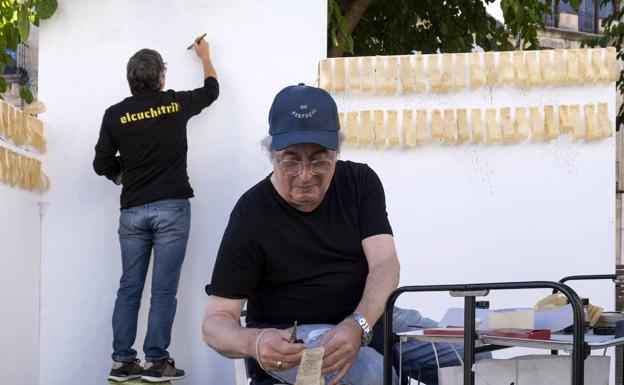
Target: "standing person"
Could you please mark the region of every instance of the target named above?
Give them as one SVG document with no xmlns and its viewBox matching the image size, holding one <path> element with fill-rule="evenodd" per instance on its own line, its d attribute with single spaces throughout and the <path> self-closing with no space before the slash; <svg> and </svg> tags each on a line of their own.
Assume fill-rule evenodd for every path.
<svg viewBox="0 0 624 385">
<path fill-rule="evenodd" d="M 105 110 L 93 163 L 94 172 L 122 185 L 119 236 L 121 250 L 122 274 L 112 317 L 113 335 L 113 364 L 108 379 L 120 382 L 139 377 L 151 383 L 184 378 L 184 371 L 176 367 L 167 350 L 171 339 L 171 332 L 177 305 L 176 293 L 189 234 L 191 213 L 189 200 L 193 195 L 187 172 L 187 148 L 186 126 L 189 119 L 198 114 L 218 97 L 219 89 L 216 72 L 211 61 L 208 42 L 198 37 L 194 44 L 195 51 L 202 63 L 204 80 L 203 87 L 190 91 L 164 90 L 166 67 L 159 52 L 149 49 L 138 50 L 129 60 L 127 66 L 127 78 L 132 95 Z M 154 255 L 150 308 L 146 335 L 143 347 L 146 362 L 144 369 L 136 357 L 137 353 L 132 347 L 135 341 L 139 307 L 152 250 Z"/>
</svg>

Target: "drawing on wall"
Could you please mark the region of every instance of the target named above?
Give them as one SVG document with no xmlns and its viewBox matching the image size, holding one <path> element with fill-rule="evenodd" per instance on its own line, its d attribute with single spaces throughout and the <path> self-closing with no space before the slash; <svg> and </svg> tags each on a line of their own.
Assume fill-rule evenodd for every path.
<svg viewBox="0 0 624 385">
<path fill-rule="evenodd" d="M 50 180 L 41 168 L 41 161 L 25 154 L 44 154 L 47 148 L 47 144 L 43 130 L 43 122 L 30 114 L 45 112 L 45 106 L 40 102 L 33 103 L 26 111 L 22 111 L 2 100 L 0 111 L 0 181 L 12 187 L 16 186 L 31 191 L 47 191 L 50 186 Z M 7 148 L 8 144 L 20 150 L 23 154 Z M 2 146 L 3 141 L 7 146 Z"/>
<path fill-rule="evenodd" d="M 424 93 L 448 93 L 485 87 L 515 87 L 526 89 L 533 87 L 561 87 L 614 82 L 620 74 L 614 47 L 592 49 L 588 48 L 532 51 L 497 52 L 337 58 L 324 59 L 319 62 L 319 86 L 336 96 L 363 97 L 370 95 L 377 97 L 402 96 L 408 100 L 417 98 Z M 583 140 L 592 141 L 611 137 L 614 129 L 607 102 L 598 100 L 597 103 L 580 104 L 507 106 L 495 108 L 424 108 L 368 109 L 339 112 L 340 124 L 348 145 L 369 146 L 379 149 L 390 149 L 398 147 L 413 147 L 430 143 L 453 144 L 476 143 L 497 144 L 552 140 L 566 133 L 575 141 Z"/>
</svg>

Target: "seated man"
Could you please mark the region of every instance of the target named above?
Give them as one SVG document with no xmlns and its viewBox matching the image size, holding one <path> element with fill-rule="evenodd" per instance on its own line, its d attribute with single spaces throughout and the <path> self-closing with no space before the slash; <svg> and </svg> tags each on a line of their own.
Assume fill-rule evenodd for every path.
<svg viewBox="0 0 624 385">
<path fill-rule="evenodd" d="M 326 384 L 381 385 L 383 372 L 383 336 L 380 319 L 387 298 L 399 281 L 399 264 L 386 210 L 383 186 L 375 172 L 365 164 L 337 160 L 340 147 L 339 124 L 336 103 L 325 90 L 301 84 L 285 88 L 276 95 L 269 113 L 269 138 L 265 139 L 274 169 L 272 173 L 244 194 L 233 209 L 219 249 L 211 283 L 205 289 L 211 297 L 203 323 L 204 341 L 222 355 L 233 358 L 250 357 L 248 368 L 253 384 L 270 384 L 277 381 L 266 381 L 267 373 L 279 382 L 294 383 L 298 364 L 304 347 L 323 346 L 325 351 L 322 368 Z M 404 369 L 427 384 L 437 384 L 437 364 L 430 344 L 413 341 L 403 345 Z M 395 308 L 394 315 L 395 332 L 415 327 L 436 327 L 437 322 L 421 317 L 418 312 Z M 442 344 L 437 349 L 440 366 L 460 365 L 449 344 Z M 289 341 L 290 329 L 298 321 L 298 335 L 304 344 Z M 239 318 L 247 301 L 246 329 L 240 326 Z M 373 326 L 377 323 L 376 338 L 370 346 Z"/>
</svg>

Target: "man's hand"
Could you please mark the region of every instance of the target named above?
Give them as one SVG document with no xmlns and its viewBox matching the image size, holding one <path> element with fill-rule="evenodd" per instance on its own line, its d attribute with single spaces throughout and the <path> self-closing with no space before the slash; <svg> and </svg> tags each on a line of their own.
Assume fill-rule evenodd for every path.
<svg viewBox="0 0 624 385">
<path fill-rule="evenodd" d="M 201 36 L 194 41 L 193 46 L 197 55 L 201 59 L 204 75 L 204 79 L 210 77 L 214 77 L 216 80 L 217 76 L 216 71 L 211 61 L 208 42 Z"/>
<path fill-rule="evenodd" d="M 362 339 L 362 329 L 353 319 L 346 319 L 339 324 L 324 335 L 319 345 L 325 348 L 325 352 L 323 360 L 322 373 L 324 374 L 338 370 L 336 377 L 326 385 L 337 385 L 346 374 L 350 368 L 360 348 Z"/>
<path fill-rule="evenodd" d="M 258 343 L 258 357 L 255 358 L 268 370 L 273 371 L 283 371 L 294 367 L 298 365 L 301 359 L 302 351 L 306 346 L 300 343 L 289 343 L 290 333 L 283 330 L 271 329 L 262 334 Z"/>
<path fill-rule="evenodd" d="M 200 59 L 205 60 L 210 60 L 209 45 L 207 41 L 203 38 L 201 36 L 197 38 L 196 39 L 193 45 L 195 52 Z"/>
</svg>

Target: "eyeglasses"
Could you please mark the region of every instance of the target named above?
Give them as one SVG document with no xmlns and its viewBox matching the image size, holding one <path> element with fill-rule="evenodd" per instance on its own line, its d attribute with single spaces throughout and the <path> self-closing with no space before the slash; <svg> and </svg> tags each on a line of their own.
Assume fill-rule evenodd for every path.
<svg viewBox="0 0 624 385">
<path fill-rule="evenodd" d="M 281 159 L 276 156 L 274 158 L 280 172 L 288 176 L 294 177 L 301 174 L 306 164 L 311 174 L 317 176 L 325 174 L 330 171 L 332 165 L 336 159 L 336 153 L 327 158 L 310 160 L 309 161 L 305 160 Z"/>
</svg>

